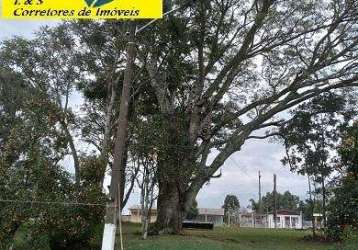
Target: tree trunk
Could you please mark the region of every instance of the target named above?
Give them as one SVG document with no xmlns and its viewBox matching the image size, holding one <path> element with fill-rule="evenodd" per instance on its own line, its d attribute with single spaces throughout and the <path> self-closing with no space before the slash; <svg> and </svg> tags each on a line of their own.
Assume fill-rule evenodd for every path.
<svg viewBox="0 0 358 250">
<path fill-rule="evenodd" d="M 65 132 L 66 138 L 69 144 L 71 151 L 72 156 L 73 158 L 75 174 L 75 182 L 77 187 L 81 186 L 80 185 L 81 178 L 80 175 L 80 166 L 79 159 L 76 148 L 74 142 L 73 138 L 68 128 L 68 126 L 65 121 L 61 120 L 60 119 L 60 123 Z"/>
<path fill-rule="evenodd" d="M 185 212 L 181 202 L 185 196 L 179 192 L 179 189 L 176 183 L 170 182 L 160 182 L 159 187 L 160 193 L 159 191 L 158 202 L 157 206 L 158 212 L 157 219 L 155 227 L 155 233 L 163 234 L 167 233 L 172 234 L 176 234 L 181 232 L 182 228 L 182 220 L 184 217 Z"/>
<path fill-rule="evenodd" d="M 314 213 L 315 202 L 312 198 L 312 194 L 310 178 L 309 175 L 307 175 L 308 179 L 309 195 L 309 197 L 311 205 L 311 214 L 312 230 L 312 234 L 315 239 L 316 236 L 316 230 L 315 219 L 313 215 Z"/>
<path fill-rule="evenodd" d="M 323 222 L 323 226 L 325 230 L 327 226 L 326 211 L 326 192 L 324 176 L 322 176 L 322 208 Z"/>
<path fill-rule="evenodd" d="M 121 200 L 121 210 L 124 208 L 128 199 L 126 199 L 125 191 L 126 183 L 126 171 L 127 167 L 128 149 L 128 140 L 126 140 L 124 147 L 124 149 L 121 167 L 119 175 L 120 181 L 120 191 L 119 189 Z M 130 190 L 129 192 L 131 192 Z"/>
<path fill-rule="evenodd" d="M 111 137 L 112 117 L 112 113 L 116 98 L 116 92 L 115 85 L 117 84 L 118 80 L 117 78 L 114 82 L 110 83 L 110 85 L 108 88 L 108 94 L 111 98 L 108 98 L 108 103 L 106 108 L 105 121 L 104 136 L 102 144 L 102 149 L 100 157 L 101 160 L 103 165 L 103 174 L 102 172 L 100 187 L 103 187 L 103 183 L 106 175 L 105 173 L 108 163 L 108 157 L 110 149 L 111 141 Z"/>
</svg>

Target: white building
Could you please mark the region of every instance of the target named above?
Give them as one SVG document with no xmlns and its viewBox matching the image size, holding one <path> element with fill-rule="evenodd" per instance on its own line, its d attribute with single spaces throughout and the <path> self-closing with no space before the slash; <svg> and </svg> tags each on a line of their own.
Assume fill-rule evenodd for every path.
<svg viewBox="0 0 358 250">
<path fill-rule="evenodd" d="M 301 229 L 302 227 L 302 214 L 299 212 L 292 211 L 288 210 L 278 210 L 277 213 L 277 223 L 276 228 L 295 229 Z M 267 227 L 270 228 L 275 228 L 274 218 L 274 214 L 268 214 L 267 219 Z"/>
<path fill-rule="evenodd" d="M 198 215 L 196 219 L 193 221 L 200 222 L 211 222 L 215 224 L 216 225 L 222 225 L 224 220 L 224 209 L 201 208 L 198 208 Z M 142 214 L 140 205 L 136 205 L 129 208 L 130 214 L 131 215 L 123 215 L 122 217 L 122 221 L 126 222 L 137 223 L 141 223 L 141 218 Z M 157 218 L 157 210 L 156 208 L 152 208 L 150 222 L 155 222 Z"/>
<path fill-rule="evenodd" d="M 198 208 L 198 215 L 195 221 L 202 222 L 211 222 L 215 225 L 222 225 L 224 221 L 224 209 L 220 209 L 204 208 Z"/>
<path fill-rule="evenodd" d="M 252 212 L 250 213 L 246 213 L 240 214 L 240 227 L 265 228 L 275 228 L 274 217 L 273 213 L 267 214 L 257 214 Z M 300 212 L 293 211 L 289 210 L 277 210 L 277 223 L 276 228 L 287 229 L 302 229 L 302 216 Z"/>
<path fill-rule="evenodd" d="M 129 208 L 130 214 L 128 215 L 122 215 L 122 221 L 125 222 L 137 223 L 141 223 L 142 215 L 141 205 L 135 205 Z M 152 208 L 150 214 L 150 221 L 151 223 L 156 221 L 157 217 L 157 210 L 156 208 Z"/>
</svg>

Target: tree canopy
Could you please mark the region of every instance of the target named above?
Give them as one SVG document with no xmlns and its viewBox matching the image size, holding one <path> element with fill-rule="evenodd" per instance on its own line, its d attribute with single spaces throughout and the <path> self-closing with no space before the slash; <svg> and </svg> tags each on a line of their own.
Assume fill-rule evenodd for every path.
<svg viewBox="0 0 358 250">
<path fill-rule="evenodd" d="M 227 195 L 226 196 L 224 201 L 224 205 L 222 207 L 224 208 L 224 212 L 226 216 L 236 215 L 239 213 L 240 205 L 239 199 L 234 195 L 229 195 L 231 194 Z"/>
</svg>

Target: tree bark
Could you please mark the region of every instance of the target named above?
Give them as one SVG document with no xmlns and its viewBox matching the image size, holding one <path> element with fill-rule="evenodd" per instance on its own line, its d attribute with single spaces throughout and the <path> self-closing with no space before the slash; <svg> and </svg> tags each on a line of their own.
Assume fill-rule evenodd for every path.
<svg viewBox="0 0 358 250">
<path fill-rule="evenodd" d="M 68 142 L 70 147 L 73 160 L 74 164 L 75 176 L 75 182 L 78 187 L 80 186 L 81 177 L 80 176 L 80 165 L 79 158 L 77 152 L 72 135 L 71 134 L 66 123 L 66 122 L 61 119 L 60 118 L 60 123 L 65 132 L 66 138 Z"/>
<path fill-rule="evenodd" d="M 198 182 L 194 185 L 191 185 L 186 192 L 181 192 L 176 183 L 172 182 L 159 182 L 159 193 L 157 205 L 158 212 L 157 219 L 155 227 L 155 233 L 163 234 L 164 233 L 169 233 L 176 234 L 181 232 L 183 219 L 185 218 L 195 199 L 202 186 L 206 181 L 203 180 L 202 182 Z"/>
<path fill-rule="evenodd" d="M 193 150 L 189 147 L 177 148 L 170 150 L 171 156 L 166 155 L 167 160 L 162 159 L 158 166 L 159 189 L 158 204 L 157 203 L 158 213 L 157 220 L 154 233 L 172 233 L 176 234 L 181 232 L 182 228 L 182 222 L 193 203 L 198 193 L 202 187 L 215 173 L 219 168 L 232 153 L 239 150 L 245 139 L 249 133 L 249 131 L 243 131 L 240 137 L 235 140 L 235 142 L 228 146 L 221 153 L 221 157 L 217 157 L 215 161 L 208 167 L 204 167 L 197 173 L 197 166 L 193 169 L 191 165 L 196 160 L 193 156 Z M 172 127 L 175 123 L 175 119 L 169 119 Z M 176 136 L 173 128 L 169 136 Z M 178 139 L 171 138 L 171 141 L 178 141 Z M 195 175 L 197 176 L 193 179 L 188 177 Z M 180 138 L 183 140 L 183 134 Z"/>
<path fill-rule="evenodd" d="M 159 184 L 159 190 L 160 190 L 158 198 L 158 202 L 157 206 L 158 212 L 155 228 L 156 233 L 161 234 L 176 234 L 181 232 L 182 228 L 182 220 L 184 217 L 185 212 L 183 207 L 181 201 L 184 197 L 184 195 L 180 193 L 176 183 L 170 182 L 162 182 L 162 180 Z"/>
<path fill-rule="evenodd" d="M 310 177 L 311 176 L 307 175 L 308 179 L 309 195 L 311 206 L 311 213 L 312 229 L 312 234 L 315 239 L 316 235 L 316 232 L 315 217 L 313 216 L 314 212 L 315 203 L 315 199 L 312 198 L 312 193 L 311 186 Z"/>
<path fill-rule="evenodd" d="M 102 149 L 100 157 L 103 165 L 104 165 L 104 170 L 106 170 L 108 163 L 108 157 L 110 149 L 111 139 L 112 116 L 113 109 L 116 97 L 116 92 L 115 85 L 117 84 L 118 80 L 116 78 L 115 82 L 111 82 L 108 87 L 108 95 L 111 96 L 107 99 L 108 103 L 106 108 L 105 121 L 104 136 L 102 144 Z M 100 184 L 102 188 L 103 184 L 105 176 L 105 172 L 104 171 L 101 177 L 101 182 Z"/>
<path fill-rule="evenodd" d="M 323 226 L 325 230 L 327 227 L 326 209 L 326 190 L 324 176 L 322 176 L 322 208 L 323 222 Z"/>
<path fill-rule="evenodd" d="M 123 163 L 126 158 L 126 147 L 128 128 L 128 116 L 130 99 L 130 95 L 133 78 L 134 70 L 134 63 L 136 55 L 136 46 L 134 42 L 135 38 L 135 24 L 131 24 L 130 29 L 130 36 L 127 47 L 127 64 L 124 76 L 120 106 L 120 109 L 114 148 L 114 158 L 113 162 L 111 183 L 110 190 L 110 195 L 113 201 L 116 198 L 118 191 L 119 184 L 121 177 L 123 178 L 124 173 L 123 168 Z"/>
</svg>

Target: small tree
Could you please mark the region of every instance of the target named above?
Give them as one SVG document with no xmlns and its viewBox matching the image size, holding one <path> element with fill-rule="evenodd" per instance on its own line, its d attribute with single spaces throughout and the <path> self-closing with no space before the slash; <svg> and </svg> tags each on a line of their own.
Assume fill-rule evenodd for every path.
<svg viewBox="0 0 358 250">
<path fill-rule="evenodd" d="M 238 216 L 240 207 L 240 204 L 238 199 L 237 196 L 233 195 L 227 195 L 225 198 L 223 208 L 224 208 L 225 218 L 227 224 L 230 225 L 232 216 Z"/>
<path fill-rule="evenodd" d="M 186 219 L 191 220 L 192 220 L 196 219 L 199 214 L 198 207 L 197 209 L 198 204 L 196 200 L 195 200 L 192 205 L 187 214 Z"/>
<path fill-rule="evenodd" d="M 344 131 L 344 139 L 338 151 L 339 155 L 339 159 L 338 163 L 341 176 L 337 181 L 337 185 L 333 190 L 333 196 L 329 204 L 328 211 L 328 229 L 329 236 L 336 239 L 341 239 L 347 228 L 350 227 L 354 230 L 358 230 L 358 122 L 351 126 Z"/>
<path fill-rule="evenodd" d="M 151 215 L 151 211 L 153 204 L 157 197 L 155 193 L 157 185 L 155 162 L 150 156 L 150 158 L 146 158 L 139 160 L 141 165 L 139 178 L 137 179 L 138 185 L 141 191 L 141 198 L 142 232 L 142 238 L 146 240 L 148 233 L 148 228 L 150 221 Z"/>
<path fill-rule="evenodd" d="M 344 98 L 332 92 L 328 92 L 320 95 L 310 101 L 299 106 L 296 110 L 292 112 L 293 118 L 280 128 L 280 134 L 283 138 L 283 142 L 286 148 L 286 156 L 282 161 L 285 165 L 289 165 L 291 171 L 308 176 L 309 182 L 313 180 L 315 192 L 322 196 L 322 211 L 324 228 L 327 224 L 326 219 L 326 207 L 328 192 L 326 187 L 327 181 L 334 169 L 332 163 L 333 153 L 339 139 L 339 128 L 347 125 L 351 118 L 355 113 L 354 107 Z M 312 193 L 310 189 L 310 200 L 312 211 L 314 211 L 315 203 L 311 195 Z M 314 221 L 312 215 L 313 232 L 314 234 Z"/>
<path fill-rule="evenodd" d="M 140 197 L 141 201 L 142 238 L 146 239 L 148 235 L 148 228 L 150 223 L 152 207 L 157 198 L 158 181 L 157 178 L 157 164 L 158 152 L 157 148 L 153 146 L 153 142 L 156 138 L 155 132 L 156 128 L 154 125 L 147 120 L 143 120 L 138 118 L 134 126 L 133 130 L 136 136 L 132 136 L 132 143 L 130 150 L 132 153 L 132 159 L 137 165 L 134 169 L 135 172 L 139 171 L 137 178 L 137 184 L 141 191 Z M 148 131 L 153 131 L 149 133 Z"/>
</svg>

